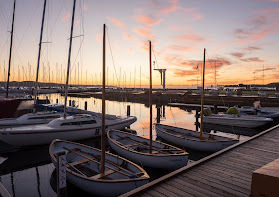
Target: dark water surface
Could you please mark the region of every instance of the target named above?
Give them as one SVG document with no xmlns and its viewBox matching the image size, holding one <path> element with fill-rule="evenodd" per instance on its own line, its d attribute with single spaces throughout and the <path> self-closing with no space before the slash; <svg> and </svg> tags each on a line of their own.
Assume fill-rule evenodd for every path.
<svg viewBox="0 0 279 197">
<path fill-rule="evenodd" d="M 19 197 L 56 196 L 56 174 L 55 169 L 50 159 L 48 151 L 48 146 L 34 147 L 20 149 L 1 144 L 0 149 L 0 180 L 10 193 L 13 196 Z M 149 108 L 143 104 L 111 101 L 106 101 L 106 113 L 118 115 L 126 115 L 127 104 L 131 106 L 131 115 L 137 117 L 137 122 L 131 125 L 131 129 L 137 130 L 137 135 L 142 136 L 149 137 Z M 161 123 L 196 130 L 195 119 L 195 110 L 189 111 L 175 107 L 162 106 L 161 111 Z M 265 126 L 256 130 L 250 129 L 236 128 L 212 125 L 205 125 L 205 129 L 209 132 L 216 132 L 216 134 L 240 139 L 240 141 L 247 139 L 261 131 L 262 131 L 275 124 L 274 122 L 273 124 Z M 79 107 L 83 109 L 86 100 L 88 103 L 88 110 L 99 112 L 101 112 L 101 100 L 93 98 L 70 98 L 71 100 L 75 100 Z M 68 196 L 88 196 L 87 194 L 69 183 L 67 183 L 67 190 Z M 188 149 L 185 150 L 191 154 L 189 155 L 190 163 L 209 155 L 209 153 L 200 152 Z M 160 177 L 168 173 L 168 171 L 145 168 L 152 180 Z M 100 139 L 91 139 L 89 140 L 79 141 L 82 143 L 100 148 Z M 46 95 L 51 99 L 54 104 L 58 98 L 59 102 L 64 102 L 64 97 L 59 94 Z M 156 117 L 157 111 L 154 104 L 153 107 L 153 117 L 154 123 Z M 154 130 L 152 138 L 156 140 L 156 133 Z M 110 149 L 107 145 L 107 150 L 111 150 Z"/>
</svg>

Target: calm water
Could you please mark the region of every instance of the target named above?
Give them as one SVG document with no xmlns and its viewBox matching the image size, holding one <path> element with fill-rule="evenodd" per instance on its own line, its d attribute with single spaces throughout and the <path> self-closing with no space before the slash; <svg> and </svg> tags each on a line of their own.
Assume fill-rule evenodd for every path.
<svg viewBox="0 0 279 197">
<path fill-rule="evenodd" d="M 0 150 L 0 177 L 3 184 L 13 196 L 21 197 L 44 196 L 57 196 L 53 188 L 56 188 L 56 180 L 55 169 L 49 158 L 48 150 L 48 146 L 19 149 L 2 146 Z M 137 130 L 137 135 L 149 137 L 149 108 L 143 104 L 111 101 L 106 101 L 106 113 L 118 115 L 126 115 L 127 104 L 131 106 L 131 115 L 137 117 L 137 122 L 131 125 L 131 129 Z M 161 123 L 196 130 L 195 121 L 195 110 L 189 111 L 175 107 L 162 106 L 161 111 Z M 240 129 L 216 126 L 214 125 L 205 125 L 205 129 L 211 132 L 217 131 L 217 135 L 223 135 L 228 136 L 242 140 L 246 139 L 260 131 L 249 129 Z M 99 112 L 101 112 L 101 100 L 93 98 L 77 98 L 69 97 L 70 100 L 75 100 L 79 107 L 83 109 L 86 100 L 88 103 L 88 110 Z M 199 152 L 187 149 L 186 151 L 190 153 L 190 160 L 193 162 L 208 155 L 208 153 Z M 86 196 L 86 194 L 73 186 L 69 182 L 68 187 L 68 196 Z M 169 172 L 151 169 L 146 169 L 152 180 L 157 178 Z M 99 139 L 81 141 L 84 143 L 95 147 L 99 147 L 100 143 Z M 55 103 L 57 98 L 61 102 L 65 101 L 63 97 L 59 94 L 46 95 Z M 153 104 L 153 119 L 155 123 L 156 114 L 157 114 L 156 106 Z M 153 139 L 156 139 L 156 133 L 153 131 Z M 269 125 L 260 129 L 262 130 L 266 129 Z M 40 98 L 46 97 L 45 95 L 41 95 Z"/>
</svg>

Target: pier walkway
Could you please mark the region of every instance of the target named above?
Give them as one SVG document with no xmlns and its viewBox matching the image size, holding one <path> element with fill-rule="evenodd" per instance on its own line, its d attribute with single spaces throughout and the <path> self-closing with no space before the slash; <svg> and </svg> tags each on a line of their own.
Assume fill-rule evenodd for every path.
<svg viewBox="0 0 279 197">
<path fill-rule="evenodd" d="M 273 161 L 279 157 L 279 125 L 277 125 L 252 137 L 251 139 L 234 145 L 211 155 L 162 177 L 123 195 L 121 197 L 132 196 L 158 197 L 165 196 L 212 196 L 216 197 L 220 196 L 249 196 L 251 184 L 252 172 Z"/>
</svg>

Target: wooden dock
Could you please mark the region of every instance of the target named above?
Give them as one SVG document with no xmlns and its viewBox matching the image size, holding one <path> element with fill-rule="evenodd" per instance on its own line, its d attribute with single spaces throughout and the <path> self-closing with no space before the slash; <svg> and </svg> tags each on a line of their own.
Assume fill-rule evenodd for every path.
<svg viewBox="0 0 279 197">
<path fill-rule="evenodd" d="M 195 108 L 199 108 L 202 106 L 199 104 L 194 104 L 178 103 L 168 103 L 168 106 L 178 107 L 193 108 L 191 109 Z M 226 106 L 217 106 L 218 109 L 226 110 L 229 108 Z M 214 108 L 214 105 L 204 105 L 204 108 Z"/>
<path fill-rule="evenodd" d="M 234 145 L 191 164 L 162 177 L 123 195 L 121 197 L 134 196 L 158 197 L 165 196 L 217 196 L 249 196 L 251 184 L 252 172 L 273 161 L 279 157 L 279 125 L 271 128 L 258 134 L 246 141 Z"/>
</svg>

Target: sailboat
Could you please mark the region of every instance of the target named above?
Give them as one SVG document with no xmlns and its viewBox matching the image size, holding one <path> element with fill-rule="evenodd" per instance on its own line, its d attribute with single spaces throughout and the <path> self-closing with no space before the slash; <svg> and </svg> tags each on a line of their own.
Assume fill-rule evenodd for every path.
<svg viewBox="0 0 279 197">
<path fill-rule="evenodd" d="M 71 30 L 69 50 L 68 60 L 67 75 L 65 91 L 64 113 L 62 117 L 51 120 L 49 123 L 45 124 L 25 126 L 21 126 L 17 127 L 0 129 L 0 140 L 8 144 L 15 146 L 28 146 L 50 144 L 53 140 L 58 138 L 65 140 L 78 140 L 96 137 L 99 137 L 100 135 L 101 124 L 102 120 L 100 117 L 87 114 L 79 114 L 71 116 L 67 116 L 67 110 L 66 103 L 67 105 L 68 86 L 70 66 L 71 48 L 72 44 L 72 40 L 73 24 Z M 137 120 L 136 117 L 130 116 L 125 117 L 105 116 L 103 119 L 107 119 L 106 127 L 110 129 L 123 129 L 128 126 L 129 126 Z"/>
<path fill-rule="evenodd" d="M 173 143 L 174 144 L 184 147 L 186 147 L 200 151 L 213 152 L 215 152 L 227 147 L 238 142 L 239 140 L 226 137 L 220 136 L 213 134 L 209 134 L 203 133 L 203 118 L 204 118 L 203 114 L 204 108 L 203 110 L 204 102 L 204 88 L 205 66 L 205 55 L 206 49 L 204 49 L 203 72 L 203 83 L 202 87 L 201 106 L 201 123 L 200 132 L 195 131 L 177 127 L 161 124 L 156 123 L 155 125 L 155 129 L 157 133 L 157 136 L 160 137 L 165 140 Z"/>
<path fill-rule="evenodd" d="M 149 139 L 139 136 L 131 134 L 126 132 L 114 130 L 109 130 L 107 133 L 107 137 L 110 145 L 112 149 L 129 160 L 147 167 L 164 169 L 171 170 L 175 170 L 187 165 L 188 159 L 188 153 L 183 150 L 173 146 L 157 141 L 152 141 L 152 82 L 151 49 L 151 41 L 149 41 L 149 51 L 150 59 L 149 57 L 150 65 L 150 85 L 149 94 L 150 116 L 150 130 Z"/>
<path fill-rule="evenodd" d="M 38 59 L 37 64 L 36 85 L 36 87 L 34 99 L 34 104 L 33 113 L 31 113 L 25 114 L 17 118 L 0 119 L 0 128 L 7 127 L 13 127 L 27 125 L 45 124 L 50 122 L 51 120 L 62 117 L 64 113 L 60 113 L 55 111 L 40 112 L 36 112 L 37 93 L 38 91 L 38 77 L 40 61 L 41 50 L 43 31 L 46 6 L 46 0 L 44 0 L 43 14 L 42 18 L 41 29 L 39 45 Z M 8 84 L 7 86 L 7 96 L 8 94 Z M 9 82 L 9 78 L 8 76 L 8 80 L 7 85 Z"/>
<path fill-rule="evenodd" d="M 55 140 L 52 142 L 49 148 L 49 152 L 53 163 L 57 167 L 57 161 L 55 154 L 62 151 L 66 151 L 66 169 L 67 173 L 66 176 L 68 181 L 83 190 L 93 195 L 104 196 L 118 196 L 131 190 L 148 183 L 149 175 L 141 167 L 121 157 L 105 152 L 105 129 L 106 124 L 105 113 L 105 38 L 106 26 L 104 23 L 103 48 L 103 78 L 102 101 L 102 127 L 101 150 L 95 148 L 80 144 L 67 141 Z M 74 7 L 75 5 L 75 0 L 74 1 Z"/>
</svg>

